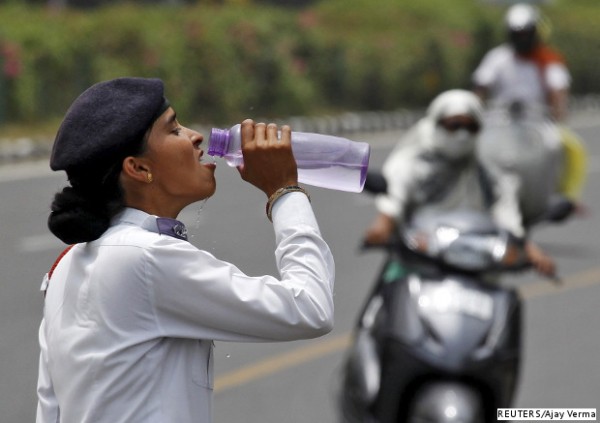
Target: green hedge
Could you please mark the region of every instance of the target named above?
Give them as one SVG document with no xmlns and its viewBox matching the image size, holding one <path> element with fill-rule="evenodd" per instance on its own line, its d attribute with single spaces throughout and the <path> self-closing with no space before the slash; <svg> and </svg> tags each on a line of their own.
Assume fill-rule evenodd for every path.
<svg viewBox="0 0 600 423">
<path fill-rule="evenodd" d="M 0 123 L 30 123 L 60 118 L 72 100 L 86 87 L 97 81 L 125 75 L 162 77 L 167 87 L 167 94 L 185 121 L 227 123 L 249 116 L 264 117 L 334 113 L 344 110 L 386 110 L 424 105 L 442 89 L 469 86 L 469 75 L 485 51 L 502 39 L 501 24 L 503 9 L 473 0 L 378 0 L 323 0 L 303 9 L 288 9 L 242 1 L 182 7 L 155 7 L 113 6 L 89 12 L 70 10 L 55 13 L 43 8 L 29 8 L 9 5 L 0 7 L 0 58 L 3 70 L 0 80 Z M 573 72 L 575 92 L 600 92 L 600 82 L 596 75 L 600 59 L 600 28 L 597 24 L 597 0 L 555 0 L 545 11 L 553 24 L 552 39 L 565 55 Z"/>
</svg>

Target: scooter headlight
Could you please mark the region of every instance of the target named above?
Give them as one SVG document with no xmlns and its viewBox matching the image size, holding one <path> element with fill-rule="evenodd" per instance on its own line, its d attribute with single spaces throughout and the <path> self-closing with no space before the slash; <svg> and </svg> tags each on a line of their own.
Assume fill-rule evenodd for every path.
<svg viewBox="0 0 600 423">
<path fill-rule="evenodd" d="M 450 243 L 442 251 L 441 258 L 448 264 L 463 269 L 471 271 L 483 270 L 488 268 L 495 262 L 492 252 L 496 237 L 487 237 L 463 235 Z"/>
<path fill-rule="evenodd" d="M 463 233 L 459 230 L 450 226 L 439 226 L 432 234 L 423 231 L 415 230 L 408 231 L 405 235 L 405 243 L 411 250 L 430 257 L 438 259 L 451 266 L 469 271 L 479 271 L 489 269 L 495 265 L 509 261 L 514 254 L 510 254 L 506 236 L 498 233 L 490 234 L 475 234 Z"/>
<path fill-rule="evenodd" d="M 482 234 L 460 234 L 456 229 L 447 227 L 440 227 L 437 231 L 437 237 L 440 250 L 440 257 L 448 264 L 469 271 L 479 271 L 489 269 L 499 263 L 503 262 L 507 255 L 508 239 L 506 233 Z"/>
</svg>

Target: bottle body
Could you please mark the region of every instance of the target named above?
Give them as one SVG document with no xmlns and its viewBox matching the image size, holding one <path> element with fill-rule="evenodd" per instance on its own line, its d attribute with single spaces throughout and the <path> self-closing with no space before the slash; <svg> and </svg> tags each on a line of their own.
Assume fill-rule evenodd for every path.
<svg viewBox="0 0 600 423">
<path fill-rule="evenodd" d="M 298 178 L 299 182 L 314 186 L 351 192 L 361 192 L 365 183 L 370 153 L 370 147 L 368 143 L 352 141 L 341 137 L 319 134 L 293 131 L 291 137 L 293 154 L 298 167 Z M 240 128 L 239 124 L 227 130 L 213 128 L 210 136 L 208 154 L 212 156 L 223 157 L 230 166 L 238 166 L 244 163 L 241 148 L 241 138 Z"/>
</svg>

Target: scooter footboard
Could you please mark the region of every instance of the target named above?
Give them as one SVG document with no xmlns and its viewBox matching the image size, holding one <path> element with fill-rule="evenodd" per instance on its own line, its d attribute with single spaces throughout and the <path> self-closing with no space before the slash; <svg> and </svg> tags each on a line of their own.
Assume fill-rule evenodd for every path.
<svg viewBox="0 0 600 423">
<path fill-rule="evenodd" d="M 409 412 L 407 422 L 411 423 L 450 422 L 481 423 L 485 421 L 484 404 L 482 396 L 471 386 L 456 382 L 435 382 L 424 384 L 415 395 L 413 403 Z"/>
</svg>

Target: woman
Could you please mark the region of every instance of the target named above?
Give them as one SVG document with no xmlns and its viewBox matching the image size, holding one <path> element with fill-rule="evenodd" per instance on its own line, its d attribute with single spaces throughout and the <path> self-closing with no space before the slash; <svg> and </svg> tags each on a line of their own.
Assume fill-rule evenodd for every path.
<svg viewBox="0 0 600 423">
<path fill-rule="evenodd" d="M 179 124 L 175 112 L 163 96 L 163 84 L 159 79 L 121 78 L 92 85 L 69 108 L 55 140 L 50 164 L 53 170 L 65 170 L 71 184 L 55 196 L 48 222 L 50 230 L 65 243 L 76 244 L 60 258 L 44 281 L 45 305 L 40 331 L 40 360 L 37 422 L 83 423 L 88 422 L 210 422 L 213 381 L 213 340 L 240 341 L 282 341 L 318 337 L 332 330 L 334 265 L 330 250 L 322 238 L 306 193 L 297 184 L 297 168 L 291 152 L 290 127 L 282 126 L 280 139 L 275 125 L 256 124 L 249 119 L 242 123 L 244 165 L 238 169 L 242 178 L 264 192 L 268 196 L 267 211 L 275 226 L 277 263 L 282 279 L 269 276 L 249 277 L 232 264 L 220 260 L 186 242 L 185 226 L 175 218 L 185 206 L 211 196 L 215 191 L 214 164 L 204 160 L 204 136 Z"/>
<path fill-rule="evenodd" d="M 410 220 L 416 212 L 422 213 L 448 211 L 464 208 L 470 210 L 489 211 L 497 223 L 519 238 L 526 235 L 519 208 L 516 183 L 512 176 L 499 174 L 489 169 L 484 169 L 476 158 L 476 144 L 482 121 L 482 106 L 476 95 L 468 91 L 455 89 L 443 92 L 434 99 L 427 110 L 426 115 L 409 130 L 385 162 L 382 171 L 387 183 L 387 193 L 375 199 L 378 213 L 368 229 L 365 238 L 366 243 L 378 244 L 387 242 L 395 229 Z M 532 242 L 528 241 L 526 245 L 529 256 L 538 271 L 546 275 L 553 275 L 555 271 L 554 261 Z"/>
</svg>

